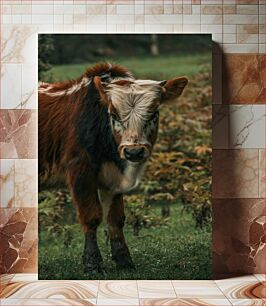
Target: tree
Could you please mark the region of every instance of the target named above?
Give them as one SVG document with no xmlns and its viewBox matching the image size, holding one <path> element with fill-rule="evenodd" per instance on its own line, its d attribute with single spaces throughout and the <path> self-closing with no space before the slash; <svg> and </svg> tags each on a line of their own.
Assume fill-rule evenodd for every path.
<svg viewBox="0 0 266 306">
<path fill-rule="evenodd" d="M 159 54 L 158 42 L 158 38 L 157 34 L 151 34 L 151 38 L 150 51 L 153 56 L 158 56 Z"/>
<path fill-rule="evenodd" d="M 52 67 L 50 63 L 50 61 L 54 48 L 53 36 L 49 34 L 44 34 L 38 36 L 38 50 L 39 54 L 38 59 L 38 76 L 39 80 L 40 80 L 44 72 L 48 71 Z"/>
</svg>

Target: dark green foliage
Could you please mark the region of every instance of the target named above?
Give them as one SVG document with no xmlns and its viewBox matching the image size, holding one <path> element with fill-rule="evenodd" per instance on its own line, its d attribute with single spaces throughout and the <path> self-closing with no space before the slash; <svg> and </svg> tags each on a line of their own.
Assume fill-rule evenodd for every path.
<svg viewBox="0 0 266 306">
<path fill-rule="evenodd" d="M 151 206 L 145 202 L 145 197 L 138 195 L 133 195 L 125 197 L 125 205 L 126 223 L 132 227 L 134 235 L 138 236 L 142 228 L 147 228 L 159 226 L 163 225 L 167 225 L 168 219 L 164 218 L 161 216 L 155 213 Z"/>
<path fill-rule="evenodd" d="M 147 194 L 146 198 L 148 202 L 166 203 L 180 198 L 186 210 L 192 212 L 194 218 L 197 226 L 201 228 L 205 225 L 209 224 L 211 220 L 211 203 L 210 199 L 211 177 L 211 92 L 209 64 L 206 64 L 201 67 L 201 72 L 194 77 L 190 79 L 188 86 L 179 102 L 175 105 L 162 107 L 161 112 L 161 120 L 158 139 L 151 159 L 148 164 L 141 186 L 143 194 Z"/>
<path fill-rule="evenodd" d="M 51 57 L 55 49 L 54 48 L 54 42 L 53 35 L 45 34 L 40 34 L 38 37 L 38 74 L 39 80 L 42 79 L 43 73 L 51 69 Z"/>
<path fill-rule="evenodd" d="M 116 58 L 121 57 L 134 57 L 151 55 L 150 52 L 150 48 L 152 41 L 152 36 L 148 34 L 141 35 L 137 34 L 117 34 L 97 35 L 55 34 L 54 36 L 55 51 L 52 56 L 52 63 L 56 65 L 66 64 L 81 63 L 92 61 L 98 61 L 103 59 L 112 57 Z M 158 43 L 160 54 L 166 56 L 173 55 L 177 56 L 185 52 L 193 53 L 210 51 L 211 46 L 210 34 L 201 35 L 194 34 L 186 35 L 176 35 L 173 39 L 173 35 L 164 34 L 162 35 L 158 35 Z"/>
</svg>

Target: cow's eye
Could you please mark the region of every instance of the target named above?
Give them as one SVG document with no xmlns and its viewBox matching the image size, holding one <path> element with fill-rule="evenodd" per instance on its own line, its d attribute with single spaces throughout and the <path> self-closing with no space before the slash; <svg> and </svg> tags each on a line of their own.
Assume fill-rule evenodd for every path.
<svg viewBox="0 0 266 306">
<path fill-rule="evenodd" d="M 113 125 L 118 127 L 123 125 L 122 124 L 122 123 L 120 119 L 116 114 L 112 113 L 111 112 L 111 117 L 112 123 Z"/>
<path fill-rule="evenodd" d="M 120 122 L 120 120 L 118 116 L 116 114 L 112 113 L 111 114 L 112 121 Z"/>
</svg>

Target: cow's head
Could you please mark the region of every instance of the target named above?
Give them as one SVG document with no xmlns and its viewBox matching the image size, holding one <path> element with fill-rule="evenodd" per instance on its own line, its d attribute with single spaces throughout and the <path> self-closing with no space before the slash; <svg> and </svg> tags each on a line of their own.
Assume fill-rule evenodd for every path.
<svg viewBox="0 0 266 306">
<path fill-rule="evenodd" d="M 188 81 L 186 77 L 179 77 L 164 81 L 138 80 L 131 79 L 127 80 L 119 80 L 108 83 L 103 83 L 100 77 L 95 77 L 94 80 L 95 85 L 100 94 L 101 100 L 108 108 L 111 126 L 114 138 L 118 146 L 118 152 L 121 158 L 136 163 L 144 162 L 150 155 L 157 137 L 159 118 L 159 106 L 164 103 L 170 103 L 175 101 L 181 94 Z"/>
</svg>

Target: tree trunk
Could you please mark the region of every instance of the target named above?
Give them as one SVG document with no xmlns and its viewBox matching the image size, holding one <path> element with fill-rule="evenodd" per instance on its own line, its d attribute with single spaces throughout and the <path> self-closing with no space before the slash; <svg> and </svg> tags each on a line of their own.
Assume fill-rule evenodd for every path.
<svg viewBox="0 0 266 306">
<path fill-rule="evenodd" d="M 159 54 L 158 39 L 158 38 L 157 34 L 151 34 L 151 38 L 150 51 L 152 56 L 158 56 Z"/>
</svg>

